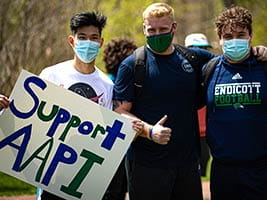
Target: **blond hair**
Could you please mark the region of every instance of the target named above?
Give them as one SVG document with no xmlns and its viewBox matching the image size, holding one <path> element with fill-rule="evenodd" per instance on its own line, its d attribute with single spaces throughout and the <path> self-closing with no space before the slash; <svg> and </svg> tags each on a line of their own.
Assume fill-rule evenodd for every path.
<svg viewBox="0 0 267 200">
<path fill-rule="evenodd" d="M 165 3 L 153 3 L 147 7 L 143 13 L 143 20 L 148 19 L 146 18 L 157 17 L 170 16 L 171 19 L 174 20 L 174 9 L 172 7 Z"/>
</svg>

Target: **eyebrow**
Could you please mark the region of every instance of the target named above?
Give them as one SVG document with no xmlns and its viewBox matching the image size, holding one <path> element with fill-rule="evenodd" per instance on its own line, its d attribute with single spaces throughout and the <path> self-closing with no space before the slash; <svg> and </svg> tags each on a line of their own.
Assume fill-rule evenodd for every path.
<svg viewBox="0 0 267 200">
<path fill-rule="evenodd" d="M 244 31 L 239 31 L 241 32 L 235 31 L 236 32 L 239 34 L 246 34 L 246 32 Z M 228 35 L 232 35 L 234 33 L 231 32 L 229 33 L 224 33 L 223 36 Z"/>
<path fill-rule="evenodd" d="M 77 33 L 77 35 L 82 36 L 86 36 L 86 34 L 82 32 L 78 32 L 80 33 Z"/>
<path fill-rule="evenodd" d="M 87 34 L 82 32 L 76 34 L 79 36 L 87 36 Z M 89 36 L 95 36 L 100 37 L 100 34 L 96 33 L 94 33 Z"/>
</svg>

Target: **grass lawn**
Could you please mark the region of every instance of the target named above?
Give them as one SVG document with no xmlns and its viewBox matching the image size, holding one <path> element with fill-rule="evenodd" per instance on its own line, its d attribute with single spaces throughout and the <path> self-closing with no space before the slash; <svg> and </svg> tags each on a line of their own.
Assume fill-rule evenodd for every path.
<svg viewBox="0 0 267 200">
<path fill-rule="evenodd" d="M 204 177 L 201 177 L 201 180 L 204 181 L 209 181 L 210 179 L 210 171 L 212 159 L 212 157 L 210 157 L 210 158 L 207 165 L 207 170 L 206 175 L 208 176 Z"/>
<path fill-rule="evenodd" d="M 20 195 L 31 194 L 35 194 L 36 190 L 36 187 L 30 185 L 13 177 L 12 177 L 1 172 L 0 173 L 0 196 L 9 196 Z"/>
</svg>

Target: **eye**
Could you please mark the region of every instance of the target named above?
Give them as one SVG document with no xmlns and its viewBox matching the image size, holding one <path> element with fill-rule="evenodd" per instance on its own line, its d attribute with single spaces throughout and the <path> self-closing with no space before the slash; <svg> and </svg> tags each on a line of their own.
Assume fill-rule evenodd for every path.
<svg viewBox="0 0 267 200">
<path fill-rule="evenodd" d="M 78 39 L 81 40 L 86 40 L 86 37 L 84 36 L 79 36 Z"/>
<path fill-rule="evenodd" d="M 237 36 L 240 38 L 242 38 L 246 37 L 246 34 L 245 33 L 241 33 Z"/>
<path fill-rule="evenodd" d="M 169 32 L 169 28 L 161 28 L 160 31 L 162 33 Z"/>
<path fill-rule="evenodd" d="M 91 37 L 90 40 L 95 41 L 97 41 L 101 38 L 97 37 Z"/>
<path fill-rule="evenodd" d="M 223 38 L 227 40 L 229 40 L 233 38 L 232 35 L 224 35 Z"/>
<path fill-rule="evenodd" d="M 156 31 L 153 29 L 148 29 L 148 31 L 147 29 L 148 33 L 154 33 Z"/>
</svg>

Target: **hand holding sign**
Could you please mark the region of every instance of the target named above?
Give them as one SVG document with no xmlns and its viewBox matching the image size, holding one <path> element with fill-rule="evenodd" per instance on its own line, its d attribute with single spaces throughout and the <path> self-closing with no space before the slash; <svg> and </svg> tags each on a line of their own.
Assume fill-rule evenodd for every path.
<svg viewBox="0 0 267 200">
<path fill-rule="evenodd" d="M 143 132 L 144 128 L 144 122 L 141 121 L 143 120 L 137 119 L 133 119 L 132 122 L 132 126 L 133 130 L 135 130 L 137 135 L 139 135 Z"/>
<path fill-rule="evenodd" d="M 4 108 L 8 108 L 9 104 L 10 104 L 10 100 L 5 96 L 1 94 L 0 95 L 0 110 L 2 110 Z"/>
</svg>

